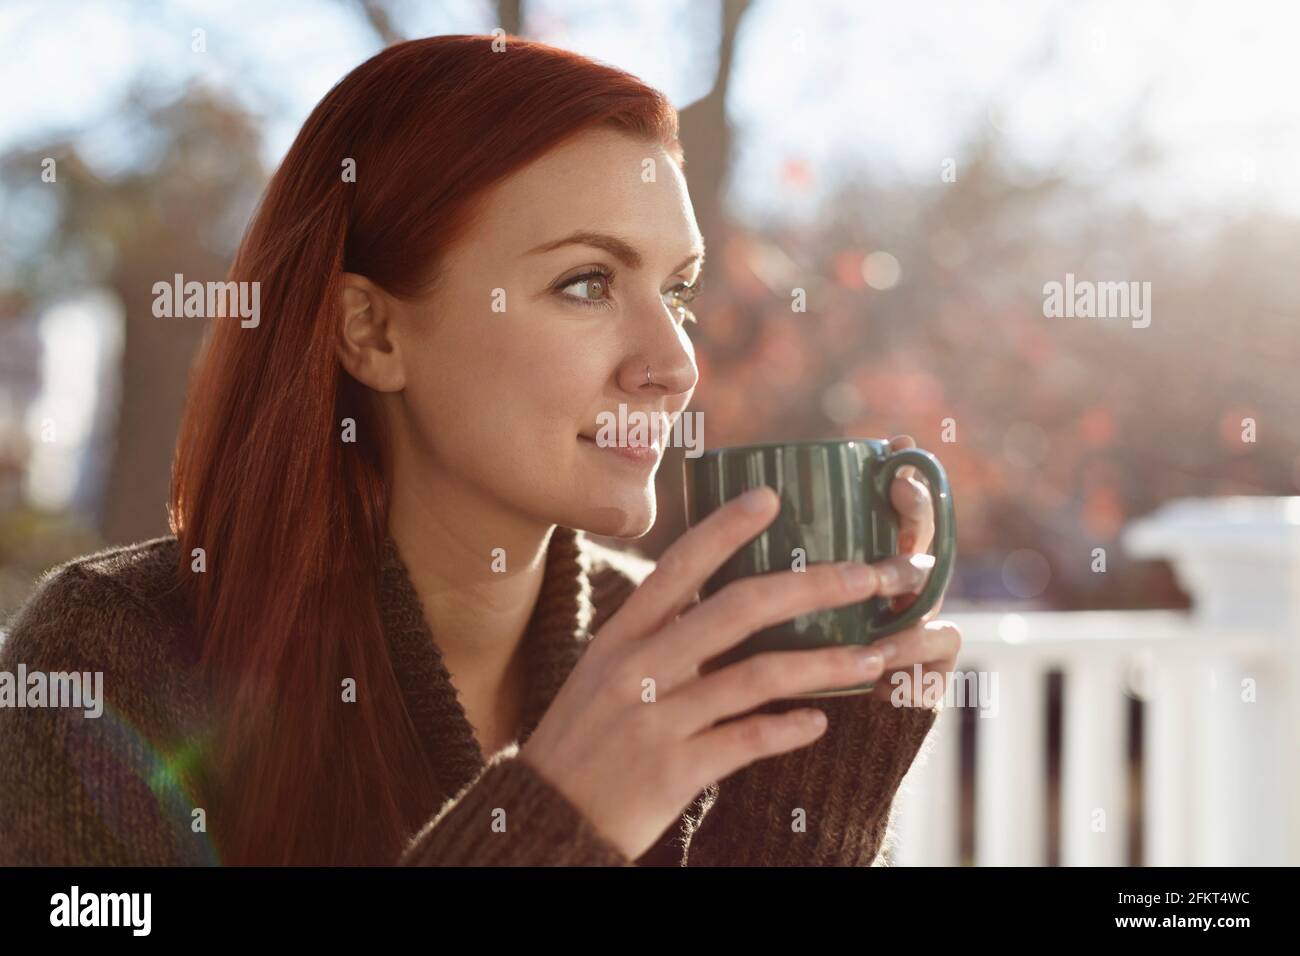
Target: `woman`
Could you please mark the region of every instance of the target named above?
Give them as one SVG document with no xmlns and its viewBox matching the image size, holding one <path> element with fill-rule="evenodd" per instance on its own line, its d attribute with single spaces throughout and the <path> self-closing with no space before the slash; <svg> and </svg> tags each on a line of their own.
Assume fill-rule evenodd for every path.
<svg viewBox="0 0 1300 956">
<path fill-rule="evenodd" d="M 933 621 L 890 639 L 891 660 L 842 648 L 756 658 L 702 675 L 700 665 L 755 630 L 820 607 L 919 591 L 923 575 L 905 555 L 874 566 L 820 566 L 734 586 L 694 607 L 695 592 L 714 569 L 776 516 L 776 496 L 765 488 L 719 511 L 678 540 L 656 565 L 594 545 L 576 530 L 635 538 L 653 526 L 658 454 L 603 447 L 593 440 L 600 414 L 618 407 L 679 416 L 697 384 L 687 305 L 699 289 L 703 249 L 682 174 L 675 113 L 662 96 L 626 74 L 576 55 L 510 37 L 446 36 L 394 45 L 354 70 L 314 109 L 272 181 L 234 261 L 230 280 L 260 284 L 261 321 L 216 320 L 192 383 L 175 460 L 168 537 L 76 560 L 48 578 L 15 620 L 1 657 L 4 670 L 104 672 L 105 710 L 98 721 L 67 709 L 0 710 L 0 850 L 5 862 L 72 864 L 616 864 L 869 863 L 878 860 L 894 792 L 936 716 L 933 707 L 892 707 L 886 673 L 918 664 L 949 671 L 960 640 L 954 627 Z M 892 491 L 912 553 L 926 550 L 932 531 L 925 485 L 907 476 Z M 882 677 L 878 697 L 843 697 L 796 709 L 780 697 Z"/>
</svg>

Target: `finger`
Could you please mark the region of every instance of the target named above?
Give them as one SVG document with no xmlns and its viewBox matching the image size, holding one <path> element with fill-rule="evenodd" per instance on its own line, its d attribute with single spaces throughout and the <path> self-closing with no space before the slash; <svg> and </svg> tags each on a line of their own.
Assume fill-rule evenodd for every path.
<svg viewBox="0 0 1300 956">
<path fill-rule="evenodd" d="M 922 556 L 894 556 L 870 565 L 851 562 L 816 564 L 803 571 L 781 571 L 743 579 L 731 583 L 668 626 L 654 643 L 655 668 L 673 681 L 698 668 L 700 664 L 728 650 L 750 634 L 823 608 L 839 607 L 877 596 L 892 596 L 918 589 L 928 570 L 916 563 Z"/>
<path fill-rule="evenodd" d="M 920 588 L 916 591 L 895 597 L 889 599 L 889 608 L 896 614 L 901 614 L 915 604 L 920 596 Z M 945 590 L 937 599 L 930 610 L 920 616 L 919 622 L 924 623 L 936 616 L 944 605 L 944 598 L 949 596 Z M 929 572 L 935 567 L 935 554 L 914 554 L 913 558 L 915 562 L 923 562 Z"/>
<path fill-rule="evenodd" d="M 916 477 L 904 478 L 901 467 L 890 484 L 890 501 L 898 515 L 899 525 L 899 550 L 907 552 L 923 552 L 928 550 L 934 533 L 934 520 L 932 495 L 927 485 Z"/>
<path fill-rule="evenodd" d="M 771 488 L 761 487 L 748 492 L 722 506 L 680 537 L 664 552 L 651 573 L 627 599 L 602 630 L 601 636 L 606 644 L 641 636 L 658 631 L 691 603 L 710 576 L 736 551 L 755 537 L 770 524 L 779 511 L 779 498 Z"/>
<path fill-rule="evenodd" d="M 767 702 L 801 694 L 851 686 L 879 678 L 884 668 L 883 656 L 871 645 L 852 645 L 796 651 L 773 651 L 758 654 L 687 683 L 662 700 L 684 735 L 692 735 L 711 726 L 718 721 L 747 712 Z"/>
<path fill-rule="evenodd" d="M 952 679 L 953 669 L 951 665 L 936 664 L 932 665 L 917 665 L 913 669 L 888 672 L 877 683 L 870 693 L 871 699 L 897 706 L 932 708 L 945 698 Z M 920 667 L 920 679 L 916 677 Z"/>
<path fill-rule="evenodd" d="M 896 451 L 908 448 L 914 448 L 918 446 L 910 435 L 902 434 L 891 437 L 889 444 L 890 451 Z M 898 473 L 906 479 L 914 477 L 915 473 L 915 466 L 905 465 L 900 467 Z"/>
<path fill-rule="evenodd" d="M 955 658 L 961 645 L 961 631 L 955 623 L 947 620 L 934 620 L 908 629 L 873 642 L 873 646 L 879 650 L 889 670 L 908 668 L 917 663 L 926 664 Z"/>
<path fill-rule="evenodd" d="M 686 773 L 694 779 L 699 790 L 703 789 L 757 760 L 791 751 L 815 741 L 827 728 L 827 718 L 823 711 L 815 707 L 797 709 L 778 714 L 758 714 L 727 722 L 716 728 L 698 734 L 686 742 L 685 753 Z"/>
<path fill-rule="evenodd" d="M 913 466 L 901 466 L 896 473 L 890 488 L 890 501 L 899 517 L 898 545 L 900 553 L 922 553 L 928 551 L 934 535 L 934 520 L 932 498 L 928 485 L 919 479 Z M 896 614 L 905 611 L 915 600 L 916 594 L 900 596 L 891 600 L 890 607 Z M 910 435 L 899 435 L 890 440 L 890 450 L 917 447 Z"/>
<path fill-rule="evenodd" d="M 937 686 L 945 690 L 955 665 L 961 642 L 960 629 L 950 621 L 934 621 L 875 643 L 887 656 L 886 670 L 871 693 L 876 699 L 897 701 L 900 695 L 914 707 L 925 702 L 922 692 Z M 905 636 L 907 640 L 896 646 L 893 657 L 883 643 Z M 921 675 L 920 686 L 916 686 L 918 674 Z M 938 675 L 927 678 L 927 674 Z"/>
</svg>

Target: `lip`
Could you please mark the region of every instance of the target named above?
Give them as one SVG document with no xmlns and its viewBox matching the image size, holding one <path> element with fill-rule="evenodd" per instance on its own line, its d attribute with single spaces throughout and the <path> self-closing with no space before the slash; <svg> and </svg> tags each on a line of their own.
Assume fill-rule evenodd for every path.
<svg viewBox="0 0 1300 956">
<path fill-rule="evenodd" d="M 655 446 L 617 445 L 602 446 L 597 444 L 594 437 L 579 433 L 578 438 L 580 443 L 601 454 L 606 455 L 615 460 L 620 460 L 643 466 L 656 464 L 660 456 L 659 450 Z"/>
</svg>

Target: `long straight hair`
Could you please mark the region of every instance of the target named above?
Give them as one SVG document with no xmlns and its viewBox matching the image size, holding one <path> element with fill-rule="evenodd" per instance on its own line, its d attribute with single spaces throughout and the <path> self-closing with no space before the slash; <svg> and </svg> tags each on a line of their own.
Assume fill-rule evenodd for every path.
<svg viewBox="0 0 1300 956">
<path fill-rule="evenodd" d="M 625 72 L 558 48 L 509 36 L 448 35 L 395 44 L 351 71 L 312 111 L 266 190 L 235 257 L 228 280 L 259 283 L 261 321 L 254 327 L 217 319 L 194 370 L 179 437 L 169 503 L 170 525 L 180 544 L 178 571 L 192 606 L 200 674 L 217 702 L 218 725 L 191 781 L 207 805 L 210 834 L 223 864 L 395 863 L 408 834 L 402 811 L 435 783 L 405 708 L 381 629 L 379 584 L 389 500 L 389 460 L 379 419 L 364 388 L 343 370 L 337 358 L 343 272 L 362 274 L 399 298 L 431 290 L 441 256 L 471 221 L 483 191 L 575 134 L 602 125 L 663 147 L 682 166 L 676 112 L 663 95 Z M 356 703 L 340 704 L 344 679 L 356 680 Z M 355 442 L 341 441 L 345 418 L 355 420 Z M 206 571 L 192 571 L 192 554 L 204 551 Z"/>
</svg>

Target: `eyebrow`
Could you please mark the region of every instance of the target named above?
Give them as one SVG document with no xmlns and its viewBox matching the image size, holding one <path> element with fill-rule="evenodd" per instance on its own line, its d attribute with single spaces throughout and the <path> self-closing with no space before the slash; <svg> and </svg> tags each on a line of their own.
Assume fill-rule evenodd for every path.
<svg viewBox="0 0 1300 956">
<path fill-rule="evenodd" d="M 613 255 L 629 268 L 636 269 L 641 267 L 643 259 L 639 252 L 626 240 L 611 234 L 587 230 L 578 230 L 563 238 L 541 244 L 527 251 L 524 255 L 542 254 L 569 245 L 584 245 L 602 249 Z M 706 250 L 701 246 L 698 251 L 684 259 L 672 272 L 678 271 L 697 259 L 702 269 Z"/>
</svg>

